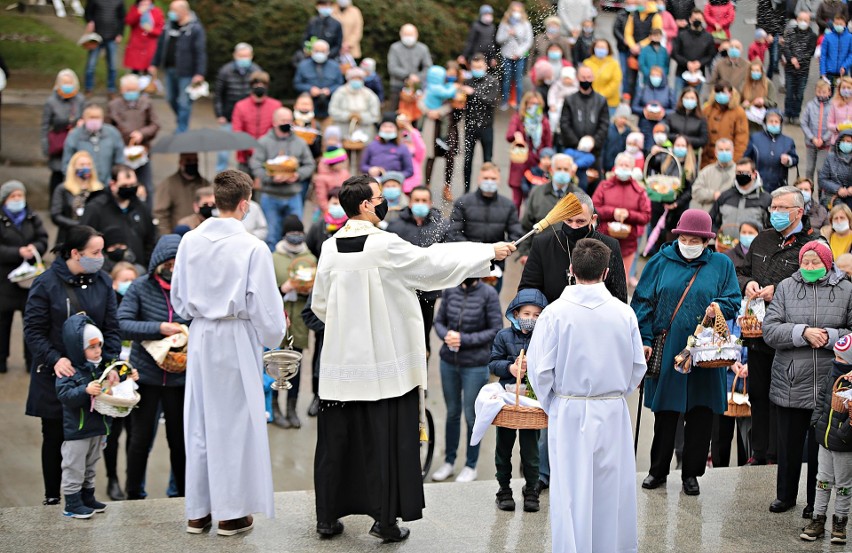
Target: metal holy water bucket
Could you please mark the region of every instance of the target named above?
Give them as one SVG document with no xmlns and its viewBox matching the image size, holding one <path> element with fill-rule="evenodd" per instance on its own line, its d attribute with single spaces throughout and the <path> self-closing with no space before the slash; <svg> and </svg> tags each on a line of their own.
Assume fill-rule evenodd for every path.
<svg viewBox="0 0 852 553">
<path fill-rule="evenodd" d="M 286 350 L 272 350 L 268 351 L 263 354 L 263 361 L 267 375 L 277 380 L 270 386 L 275 390 L 288 390 L 293 387 L 289 380 L 295 377 L 298 373 L 301 364 L 302 354 L 294 350 L 284 349 Z"/>
</svg>

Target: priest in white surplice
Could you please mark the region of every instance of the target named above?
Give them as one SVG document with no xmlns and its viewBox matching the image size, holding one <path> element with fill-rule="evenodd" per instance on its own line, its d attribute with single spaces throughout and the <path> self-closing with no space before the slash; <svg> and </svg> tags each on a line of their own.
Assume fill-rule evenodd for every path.
<svg viewBox="0 0 852 553">
<path fill-rule="evenodd" d="M 604 285 L 610 254 L 610 249 L 598 240 L 582 239 L 572 253 L 571 271 L 578 285 L 566 287 L 561 296 L 544 309 L 536 324 L 528 352 L 528 373 L 531 384 L 549 417 L 550 505 L 553 552 L 561 553 L 625 553 L 637 551 L 636 475 L 631 422 L 625 397 L 637 388 L 647 370 L 636 316 L 628 306 L 611 295 Z"/>
<path fill-rule="evenodd" d="M 439 243 L 423 249 L 377 227 L 389 208 L 374 178 L 364 175 L 349 178 L 340 189 L 339 200 L 350 219 L 345 226 L 323 244 L 313 290 L 312 310 L 325 324 L 325 339 L 321 358 L 317 447 L 314 471 L 318 534 L 328 538 L 344 531 L 339 517 L 362 513 L 376 520 L 369 534 L 389 542 L 407 539 L 409 530 L 399 526 L 396 519 L 411 520 L 421 519 L 424 502 L 419 449 L 419 390 L 426 388 L 427 378 L 423 319 L 415 291 L 457 287 L 465 278 L 489 275 L 491 259 L 505 259 L 515 248 L 510 244 Z"/>
<path fill-rule="evenodd" d="M 182 239 L 177 254 L 171 286 L 171 299 L 175 311 L 184 318 L 193 320 L 189 338 L 184 414 L 186 453 L 186 502 L 187 532 L 199 534 L 211 525 L 211 518 L 217 520 L 219 535 L 232 535 L 252 529 L 252 513 L 262 512 L 271 519 L 274 515 L 273 489 L 261 368 L 263 347 L 277 348 L 283 339 L 286 329 L 282 298 L 276 282 L 270 250 L 264 243 L 246 231 L 241 221 L 249 211 L 252 181 L 245 173 L 229 170 L 218 174 L 214 181 L 214 196 L 221 217 L 208 219 Z"/>
</svg>

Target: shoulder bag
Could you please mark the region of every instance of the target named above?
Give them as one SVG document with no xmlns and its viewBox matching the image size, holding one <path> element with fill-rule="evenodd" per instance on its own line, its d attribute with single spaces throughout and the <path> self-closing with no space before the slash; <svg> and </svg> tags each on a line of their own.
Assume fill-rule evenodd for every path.
<svg viewBox="0 0 852 553">
<path fill-rule="evenodd" d="M 654 337 L 652 344 L 652 352 L 648 360 L 647 367 L 646 378 L 658 378 L 661 372 L 663 352 L 668 332 L 667 328 L 658 335 Z M 668 327 L 670 328 L 672 323 L 684 301 L 701 268 L 700 266 L 692 277 L 682 295 L 671 317 Z"/>
</svg>

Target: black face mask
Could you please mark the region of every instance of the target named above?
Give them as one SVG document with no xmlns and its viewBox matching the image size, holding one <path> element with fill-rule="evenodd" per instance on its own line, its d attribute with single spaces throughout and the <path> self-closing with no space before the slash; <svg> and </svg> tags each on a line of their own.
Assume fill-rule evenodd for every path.
<svg viewBox="0 0 852 553">
<path fill-rule="evenodd" d="M 163 268 L 159 269 L 158 274 L 163 280 L 167 282 L 171 282 L 173 271 L 170 269 Z"/>
<path fill-rule="evenodd" d="M 278 130 L 282 133 L 285 134 L 289 134 L 291 131 L 291 124 L 287 123 L 288 124 L 283 124 L 278 126 Z"/>
<path fill-rule="evenodd" d="M 114 262 L 118 262 L 124 260 L 127 248 L 117 248 L 117 249 L 110 251 L 105 252 L 107 256 L 110 260 Z"/>
<path fill-rule="evenodd" d="M 469 289 L 476 284 L 475 283 L 480 279 L 476 278 L 468 278 L 463 281 L 463 283 L 464 287 L 468 289 Z"/>
<path fill-rule="evenodd" d="M 137 196 L 137 186 L 122 186 L 117 189 L 117 195 L 120 199 L 125 200 L 129 200 Z"/>
<path fill-rule="evenodd" d="M 744 174 L 736 174 L 735 179 L 738 185 L 742 187 L 747 185 L 753 181 L 752 176 Z"/>
<path fill-rule="evenodd" d="M 572 227 L 566 223 L 563 223 L 563 232 L 565 235 L 568 242 L 575 243 L 580 240 L 589 236 L 593 230 L 591 225 L 577 228 Z"/>
<path fill-rule="evenodd" d="M 703 24 L 699 21 L 693 21 L 691 25 L 693 29 L 697 31 L 701 31 L 703 28 Z"/>
<path fill-rule="evenodd" d="M 592 86 L 592 82 L 588 81 L 579 81 L 579 88 L 585 91 L 591 90 Z"/>
<path fill-rule="evenodd" d="M 199 167 L 197 163 L 186 163 L 183 167 L 183 173 L 187 176 L 193 178 L 197 177 L 199 174 Z"/>
<path fill-rule="evenodd" d="M 729 57 L 728 56 L 728 51 L 726 50 L 720 50 L 719 53 L 720 57 L 725 58 Z"/>
<path fill-rule="evenodd" d="M 214 216 L 215 205 L 206 204 L 199 207 L 199 213 L 205 220 Z"/>
<path fill-rule="evenodd" d="M 260 97 L 261 97 L 265 96 L 267 92 L 267 88 L 262 86 L 256 86 L 252 88 L 252 92 L 255 96 Z"/>
<path fill-rule="evenodd" d="M 387 200 L 383 200 L 382 203 L 374 207 L 376 217 L 381 221 L 383 221 L 388 213 L 389 207 Z"/>
</svg>

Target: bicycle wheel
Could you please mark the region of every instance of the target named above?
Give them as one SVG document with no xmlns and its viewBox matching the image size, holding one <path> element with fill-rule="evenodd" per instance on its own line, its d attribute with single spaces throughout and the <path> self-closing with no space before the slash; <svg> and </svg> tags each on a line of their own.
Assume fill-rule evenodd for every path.
<svg viewBox="0 0 852 553">
<path fill-rule="evenodd" d="M 425 481 L 431 467 L 434 452 L 435 442 L 435 431 L 433 418 L 430 410 L 425 408 L 427 441 L 420 441 L 421 473 L 422 479 Z"/>
</svg>

